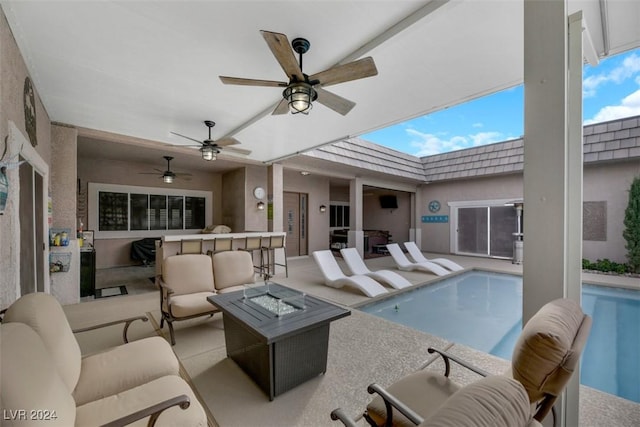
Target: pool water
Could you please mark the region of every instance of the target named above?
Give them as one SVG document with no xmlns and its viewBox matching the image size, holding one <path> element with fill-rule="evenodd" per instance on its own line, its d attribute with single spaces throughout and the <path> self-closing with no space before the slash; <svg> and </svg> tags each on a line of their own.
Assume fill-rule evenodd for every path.
<svg viewBox="0 0 640 427">
<path fill-rule="evenodd" d="M 522 326 L 522 276 L 487 272 L 474 270 L 361 307 L 360 310 L 509 360 Z M 582 292 L 582 309 L 594 319 L 588 341 L 581 360 L 581 384 L 640 403 L 640 291 L 584 284 Z"/>
</svg>

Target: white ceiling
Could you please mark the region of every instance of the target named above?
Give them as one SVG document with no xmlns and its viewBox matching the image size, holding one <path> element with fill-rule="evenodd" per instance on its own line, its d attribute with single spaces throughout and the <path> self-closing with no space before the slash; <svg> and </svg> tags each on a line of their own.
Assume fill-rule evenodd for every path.
<svg viewBox="0 0 640 427">
<path fill-rule="evenodd" d="M 518 0 L 414 1 L 323 0 L 291 1 L 104 1 L 96 2 L 60 1 L 0 1 L 39 94 L 52 121 L 170 144 L 189 142 L 170 134 L 171 130 L 200 140 L 208 136 L 203 120 L 215 120 L 214 139 L 232 135 L 242 142 L 241 148 L 252 150 L 249 160 L 267 162 L 348 136 L 356 136 L 521 83 L 523 78 L 523 2 Z M 219 75 L 283 81 L 287 79 L 258 30 L 281 32 L 290 38 L 303 37 L 311 41 L 311 49 L 304 57 L 303 70 L 310 75 L 337 64 L 372 55 L 380 72 L 377 76 L 332 86 L 329 90 L 358 104 L 344 117 L 317 103 L 309 115 L 269 115 L 281 96 L 279 88 L 222 85 Z M 640 47 L 640 0 L 571 0 L 568 12 L 583 9 L 595 49 L 600 57 Z M 601 4 L 606 8 L 609 48 L 607 53 L 603 36 Z"/>
</svg>

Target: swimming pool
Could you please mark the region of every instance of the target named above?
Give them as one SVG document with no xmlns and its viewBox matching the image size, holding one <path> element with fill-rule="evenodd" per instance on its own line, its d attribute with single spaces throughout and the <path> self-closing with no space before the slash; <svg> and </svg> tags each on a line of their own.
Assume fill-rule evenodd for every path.
<svg viewBox="0 0 640 427">
<path fill-rule="evenodd" d="M 522 327 L 522 276 L 474 270 L 358 308 L 365 312 L 510 360 L 513 349 Z M 581 360 L 581 384 L 640 403 L 640 291 L 584 284 L 582 292 L 583 311 L 593 317 L 593 324 L 587 344 Z"/>
</svg>

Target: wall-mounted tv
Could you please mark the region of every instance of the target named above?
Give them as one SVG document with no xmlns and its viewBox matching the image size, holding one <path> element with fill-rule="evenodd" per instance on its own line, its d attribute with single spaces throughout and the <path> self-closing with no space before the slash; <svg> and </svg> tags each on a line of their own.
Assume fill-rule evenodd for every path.
<svg viewBox="0 0 640 427">
<path fill-rule="evenodd" d="M 397 199 L 395 195 L 381 195 L 379 199 L 381 208 L 386 209 L 397 209 L 398 207 L 397 203 Z"/>
</svg>

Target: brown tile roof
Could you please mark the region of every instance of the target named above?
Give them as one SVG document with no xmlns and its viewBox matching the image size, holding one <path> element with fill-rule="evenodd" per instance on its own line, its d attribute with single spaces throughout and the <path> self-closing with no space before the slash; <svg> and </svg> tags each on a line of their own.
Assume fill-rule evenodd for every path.
<svg viewBox="0 0 640 427">
<path fill-rule="evenodd" d="M 358 138 L 351 138 L 307 152 L 305 155 L 343 164 L 367 169 L 421 181 L 438 181 L 501 174 L 523 172 L 524 147 L 522 138 L 420 158 L 404 153 Z M 640 116 L 583 126 L 583 147 L 585 164 L 597 162 L 640 158 Z"/>
</svg>

